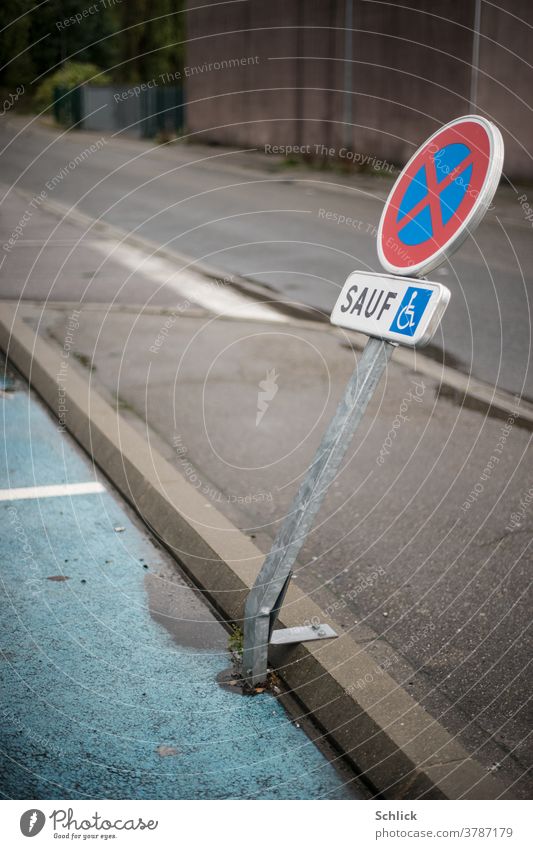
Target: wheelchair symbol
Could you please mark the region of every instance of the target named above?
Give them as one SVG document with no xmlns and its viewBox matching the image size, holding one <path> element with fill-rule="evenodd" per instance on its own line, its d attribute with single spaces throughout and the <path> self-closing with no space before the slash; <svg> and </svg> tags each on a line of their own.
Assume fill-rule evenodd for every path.
<svg viewBox="0 0 533 849">
<path fill-rule="evenodd" d="M 396 317 L 396 323 L 399 330 L 402 331 L 416 327 L 414 302 L 417 295 L 417 291 L 414 291 L 411 296 L 409 303 L 401 309 Z"/>
<path fill-rule="evenodd" d="M 394 332 L 407 336 L 414 336 L 421 319 L 425 312 L 427 306 L 432 294 L 431 290 L 417 287 L 408 287 L 400 304 L 397 312 L 389 329 Z"/>
</svg>

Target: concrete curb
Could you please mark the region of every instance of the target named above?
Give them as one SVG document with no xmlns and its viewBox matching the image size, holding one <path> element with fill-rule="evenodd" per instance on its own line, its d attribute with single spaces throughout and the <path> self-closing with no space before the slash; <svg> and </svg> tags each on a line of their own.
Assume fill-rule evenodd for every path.
<svg viewBox="0 0 533 849">
<path fill-rule="evenodd" d="M 342 636 L 329 642 L 277 648 L 272 654 L 275 668 L 293 693 L 334 744 L 376 791 L 392 799 L 482 799 L 513 798 L 504 785 L 470 756 L 463 747 L 373 660 L 363 647 L 346 634 L 294 585 L 290 586 L 280 620 L 282 627 L 292 627 L 317 617 L 332 624 Z M 66 427 L 179 561 L 196 584 L 227 619 L 241 624 L 245 598 L 264 557 L 254 544 L 213 507 L 206 514 L 206 500 L 158 452 L 148 450 L 146 441 L 95 391 L 85 377 L 70 367 L 66 379 Z M 18 316 L 17 304 L 4 302 L 0 306 L 0 346 L 57 416 L 58 412 L 58 380 L 63 353 L 40 338 Z M 373 687 L 360 687 L 361 680 L 371 681 Z"/>
</svg>

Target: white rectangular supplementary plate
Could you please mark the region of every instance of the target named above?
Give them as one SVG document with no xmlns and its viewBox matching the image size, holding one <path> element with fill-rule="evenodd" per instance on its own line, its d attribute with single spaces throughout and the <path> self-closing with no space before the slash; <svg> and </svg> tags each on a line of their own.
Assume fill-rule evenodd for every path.
<svg viewBox="0 0 533 849">
<path fill-rule="evenodd" d="M 330 319 L 333 324 L 386 340 L 413 347 L 428 344 L 439 324 L 450 298 L 450 291 L 442 284 L 424 281 L 415 278 L 368 272 L 353 272 L 347 279 L 334 307 Z"/>
</svg>

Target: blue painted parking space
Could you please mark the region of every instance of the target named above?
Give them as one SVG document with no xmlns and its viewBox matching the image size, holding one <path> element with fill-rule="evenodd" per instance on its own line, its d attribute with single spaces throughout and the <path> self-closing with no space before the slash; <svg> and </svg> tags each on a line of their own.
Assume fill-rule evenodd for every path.
<svg viewBox="0 0 533 849">
<path fill-rule="evenodd" d="M 5 448 L 0 459 L 0 513 L 4 543 L 1 569 L 2 619 L 0 643 L 2 743 L 1 792 L 6 798 L 85 798 L 218 799 L 229 798 L 288 799 L 355 798 L 359 794 L 291 718 L 276 698 L 267 693 L 248 698 L 217 685 L 216 676 L 230 665 L 226 632 L 177 567 L 157 545 L 67 434 L 60 432 L 48 412 L 18 379 L 14 390 L 0 393 Z M 5 489 L 96 483 L 104 485 L 85 493 L 8 498 Z"/>
</svg>

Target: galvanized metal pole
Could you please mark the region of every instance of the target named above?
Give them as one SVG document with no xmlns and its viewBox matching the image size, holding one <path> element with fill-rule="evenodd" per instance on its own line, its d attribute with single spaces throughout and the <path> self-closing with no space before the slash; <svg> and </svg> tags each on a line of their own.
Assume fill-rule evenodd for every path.
<svg viewBox="0 0 533 849">
<path fill-rule="evenodd" d="M 372 395 L 396 345 L 376 338 L 370 338 L 346 387 L 344 395 L 329 426 L 271 549 L 248 596 L 245 606 L 243 666 L 243 677 L 251 686 L 264 681 L 267 675 L 268 648 L 274 622 L 283 600 L 292 572 L 293 565 L 329 487 L 336 475 L 352 437 L 361 420 Z"/>
<path fill-rule="evenodd" d="M 345 0 L 344 26 L 344 106 L 344 136 L 345 146 L 350 149 L 353 149 L 352 124 L 352 78 L 353 70 L 352 59 L 353 37 L 353 0 Z"/>
<path fill-rule="evenodd" d="M 475 0 L 473 35 L 472 50 L 471 73 L 470 86 L 470 109 L 473 115 L 478 111 L 477 107 L 478 89 L 479 67 L 480 36 L 481 16 L 481 0 Z"/>
</svg>

